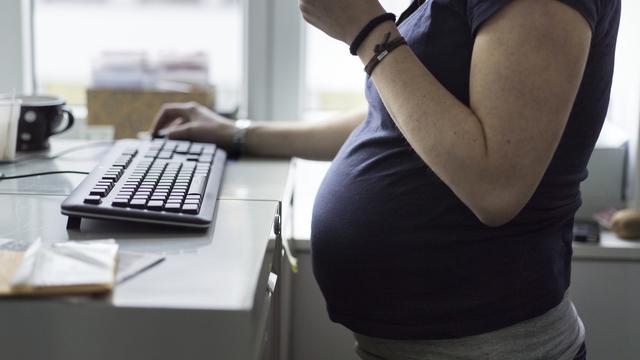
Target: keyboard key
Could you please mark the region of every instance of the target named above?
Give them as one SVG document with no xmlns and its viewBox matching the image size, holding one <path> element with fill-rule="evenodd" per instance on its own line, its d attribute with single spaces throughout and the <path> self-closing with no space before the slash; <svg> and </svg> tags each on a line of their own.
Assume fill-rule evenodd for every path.
<svg viewBox="0 0 640 360">
<path fill-rule="evenodd" d="M 90 191 L 90 195 L 96 195 L 100 197 L 102 197 L 106 196 L 108 192 L 106 188 L 94 188 Z"/>
<path fill-rule="evenodd" d="M 189 154 L 196 154 L 198 155 L 202 153 L 203 149 L 203 144 L 192 144 L 189 151 Z"/>
<path fill-rule="evenodd" d="M 163 208 L 165 209 L 163 210 L 174 212 L 179 212 L 181 209 L 181 204 L 179 203 L 166 203 Z"/>
<path fill-rule="evenodd" d="M 109 189 L 110 190 L 113 188 L 114 182 L 109 181 L 99 180 L 96 184 L 95 186 L 98 187 L 105 187 Z"/>
<path fill-rule="evenodd" d="M 204 195 L 204 192 L 206 187 L 206 183 L 207 179 L 206 176 L 194 176 L 190 187 L 188 191 L 189 196 L 190 195 L 195 194 L 200 195 Z"/>
<path fill-rule="evenodd" d="M 216 149 L 216 145 L 211 144 L 209 145 L 205 145 L 203 148 L 202 154 L 205 155 L 211 155 L 215 153 Z"/>
<path fill-rule="evenodd" d="M 116 198 L 112 201 L 111 205 L 115 207 L 127 207 L 129 203 L 129 200 L 126 198 Z"/>
<path fill-rule="evenodd" d="M 162 159 L 171 159 L 173 157 L 173 153 L 170 151 L 163 151 L 158 154 L 157 158 Z"/>
<path fill-rule="evenodd" d="M 135 156 L 138 152 L 137 148 L 128 148 L 124 150 L 122 154 L 124 155 Z"/>
<path fill-rule="evenodd" d="M 135 199 L 134 197 L 134 199 L 130 201 L 129 206 L 135 208 L 144 209 L 146 206 L 147 200 L 143 199 Z"/>
<path fill-rule="evenodd" d="M 179 154 L 184 154 L 188 153 L 190 146 L 190 144 L 188 143 L 184 143 L 182 144 L 181 144 L 177 147 L 176 148 L 175 152 Z"/>
<path fill-rule="evenodd" d="M 199 206 L 196 204 L 186 204 L 182 206 L 182 212 L 189 214 L 197 214 L 199 211 Z"/>
<path fill-rule="evenodd" d="M 100 196 L 94 195 L 89 195 L 91 196 L 87 196 L 84 200 L 84 203 L 89 204 L 93 204 L 97 205 L 101 204 L 102 201 Z"/>
<path fill-rule="evenodd" d="M 147 208 L 151 210 L 162 210 L 165 202 L 156 200 L 152 200 L 147 203 Z"/>
</svg>

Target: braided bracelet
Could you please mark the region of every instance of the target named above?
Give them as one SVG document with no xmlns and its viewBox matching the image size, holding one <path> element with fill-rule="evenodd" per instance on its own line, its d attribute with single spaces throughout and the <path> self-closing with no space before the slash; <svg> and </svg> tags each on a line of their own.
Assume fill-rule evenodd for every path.
<svg viewBox="0 0 640 360">
<path fill-rule="evenodd" d="M 396 17 L 393 13 L 386 13 L 376 17 L 369 21 L 357 35 L 350 46 L 350 51 L 351 55 L 357 55 L 358 48 L 360 47 L 368 35 L 379 25 L 387 21 L 395 21 Z"/>
<path fill-rule="evenodd" d="M 401 36 L 393 40 L 389 41 L 391 33 L 387 33 L 382 43 L 375 46 L 374 51 L 374 55 L 372 59 L 368 62 L 364 69 L 368 76 L 371 76 L 372 72 L 383 59 L 394 50 L 403 45 L 407 44 L 406 40 Z"/>
</svg>

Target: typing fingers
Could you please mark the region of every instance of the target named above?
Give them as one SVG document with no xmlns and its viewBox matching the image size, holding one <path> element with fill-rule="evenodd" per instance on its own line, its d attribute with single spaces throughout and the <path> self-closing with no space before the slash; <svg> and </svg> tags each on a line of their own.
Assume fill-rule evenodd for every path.
<svg viewBox="0 0 640 360">
<path fill-rule="evenodd" d="M 174 140 L 187 140 L 199 142 L 211 142 L 212 138 L 211 129 L 208 128 L 209 126 L 205 124 L 193 123 L 186 123 L 181 125 L 169 128 L 167 134 L 166 133 L 167 138 Z"/>
<path fill-rule="evenodd" d="M 172 104 L 164 104 L 155 117 L 153 123 L 151 131 L 152 135 L 160 135 L 160 130 L 164 129 L 178 119 L 182 119 L 182 122 L 190 122 L 195 107 L 190 103 L 172 103 Z"/>
<path fill-rule="evenodd" d="M 186 121 L 183 117 L 179 117 L 170 122 L 169 124 L 157 130 L 157 136 L 161 137 L 165 137 L 175 128 L 187 122 Z"/>
</svg>

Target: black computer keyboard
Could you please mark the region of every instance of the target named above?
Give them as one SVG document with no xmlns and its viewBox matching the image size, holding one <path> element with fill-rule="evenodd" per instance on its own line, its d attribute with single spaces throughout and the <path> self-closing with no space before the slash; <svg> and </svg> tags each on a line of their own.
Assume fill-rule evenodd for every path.
<svg viewBox="0 0 640 360">
<path fill-rule="evenodd" d="M 122 140 L 117 142 L 107 155 L 102 158 L 100 163 L 65 200 L 61 207 L 62 213 L 69 216 L 69 227 L 79 227 L 81 217 L 145 222 L 194 227 L 207 227 L 212 223 L 219 189 L 226 159 L 226 152 L 212 144 L 156 139 L 151 141 L 133 140 Z"/>
</svg>

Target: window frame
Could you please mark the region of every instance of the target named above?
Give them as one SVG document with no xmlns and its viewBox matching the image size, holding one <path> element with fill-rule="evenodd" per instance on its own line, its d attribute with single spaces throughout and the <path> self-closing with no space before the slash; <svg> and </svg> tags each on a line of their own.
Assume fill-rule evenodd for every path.
<svg viewBox="0 0 640 360">
<path fill-rule="evenodd" d="M 271 120 L 301 120 L 304 97 L 304 52 L 305 34 L 302 17 L 297 6 L 297 2 L 272 0 L 244 0 L 244 40 L 245 44 L 244 65 L 243 101 L 242 114 L 252 119 Z"/>
<path fill-rule="evenodd" d="M 19 0 L 17 1 L 4 1 L 0 7 L 0 21 L 4 29 L 18 29 L 18 31 L 4 31 L 0 32 L 0 48 L 3 54 L 0 58 L 0 92 L 10 92 L 14 91 L 19 94 L 26 93 L 32 93 L 34 88 L 33 49 L 33 0 Z"/>
</svg>

